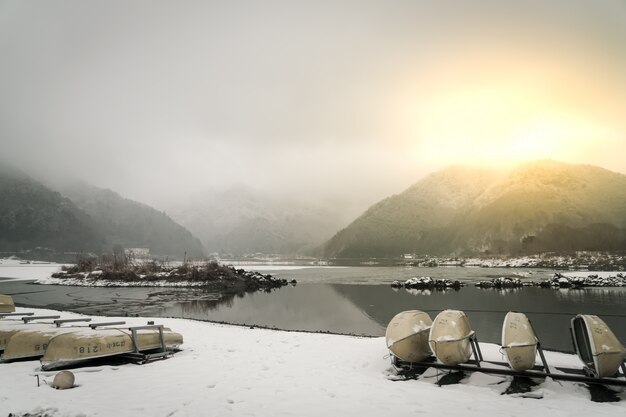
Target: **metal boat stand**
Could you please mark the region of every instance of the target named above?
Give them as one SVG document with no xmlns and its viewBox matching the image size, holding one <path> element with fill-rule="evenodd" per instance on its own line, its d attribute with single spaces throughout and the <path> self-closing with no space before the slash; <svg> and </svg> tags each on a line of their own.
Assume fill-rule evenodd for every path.
<svg viewBox="0 0 626 417">
<path fill-rule="evenodd" d="M 134 352 L 121 355 L 124 357 L 143 364 L 159 359 L 164 359 L 172 355 L 176 350 L 166 347 L 163 330 L 164 326 L 162 325 L 147 325 L 143 326 L 129 327 L 134 348 Z M 160 347 L 155 350 L 153 350 L 149 353 L 145 353 L 141 352 L 139 346 L 137 338 L 137 332 L 140 330 L 158 330 L 159 334 Z"/>
<path fill-rule="evenodd" d="M 511 369 L 507 363 L 495 361 L 484 361 L 477 338 L 474 333 L 470 338 L 470 342 L 473 353 L 473 359 L 466 363 L 453 366 L 443 364 L 436 362 L 432 356 L 423 361 L 417 362 L 406 362 L 400 360 L 391 353 L 392 364 L 397 370 L 408 371 L 415 371 L 416 374 L 421 374 L 428 368 L 444 369 L 445 370 L 469 372 L 481 372 L 489 374 L 534 378 L 544 378 L 549 377 L 554 380 L 558 380 L 582 383 L 626 387 L 626 363 L 621 365 L 622 372 L 613 377 L 607 378 L 608 377 L 601 378 L 590 376 L 583 370 L 579 369 L 556 367 L 556 369 L 564 373 L 555 373 L 551 372 L 548 365 L 542 348 L 539 342 L 537 348 L 542 364 L 541 366 L 535 366 L 532 370 L 519 372 Z M 506 366 L 508 369 L 490 367 L 490 365 Z"/>
</svg>

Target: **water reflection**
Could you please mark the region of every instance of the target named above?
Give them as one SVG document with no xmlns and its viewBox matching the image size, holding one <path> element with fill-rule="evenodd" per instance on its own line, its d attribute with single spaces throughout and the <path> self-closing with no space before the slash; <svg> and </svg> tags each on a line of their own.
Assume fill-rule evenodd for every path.
<svg viewBox="0 0 626 417">
<path fill-rule="evenodd" d="M 379 335 L 384 333 L 384 327 L 370 317 L 367 311 L 356 306 L 343 295 L 334 290 L 331 285 L 303 285 L 295 287 L 285 287 L 270 293 L 252 293 L 242 297 L 234 297 L 224 302 L 207 302 L 203 300 L 180 302 L 160 308 L 156 313 L 161 316 L 170 316 L 253 325 L 292 330 L 324 331 L 370 335 Z"/>
<path fill-rule="evenodd" d="M 544 348 L 572 351 L 569 331 L 570 319 L 578 313 L 596 314 L 602 317 L 622 341 L 626 341 L 626 288 L 598 288 L 578 290 L 557 290 L 529 287 L 521 289 L 478 289 L 469 285 L 459 291 L 405 290 L 393 290 L 387 285 L 357 284 L 300 284 L 295 287 L 285 287 L 269 293 L 260 292 L 223 297 L 197 289 L 171 288 L 98 288 L 30 285 L 23 282 L 0 282 L 0 293 L 13 294 L 16 304 L 75 311 L 87 314 L 165 316 L 210 320 L 294 330 L 324 331 L 382 336 L 392 317 L 400 311 L 414 309 L 424 310 L 432 316 L 445 309 L 457 309 L 465 311 L 480 341 L 500 343 L 502 321 L 509 310 L 527 313 Z"/>
<path fill-rule="evenodd" d="M 565 292 L 548 289 L 530 287 L 514 290 L 484 290 L 466 286 L 461 291 L 435 292 L 428 294 L 417 294 L 399 291 L 395 292 L 380 286 L 333 285 L 334 289 L 345 296 L 382 326 L 385 326 L 396 313 L 403 310 L 418 309 L 428 312 L 433 317 L 442 310 L 450 308 L 462 310 L 466 312 L 479 340 L 499 343 L 504 316 L 509 311 L 518 311 L 526 313 L 532 322 L 538 336 L 544 347 L 561 350 L 572 351 L 572 347 L 569 332 L 571 318 L 580 313 L 600 315 L 622 341 L 626 340 L 626 328 L 623 324 L 626 317 L 626 288 L 616 288 L 606 291 L 584 290 L 583 292 L 569 291 Z"/>
<path fill-rule="evenodd" d="M 405 286 L 404 290 L 408 293 L 412 295 L 422 295 L 420 296 L 431 295 L 433 292 L 438 293 L 443 293 L 453 291 L 460 291 L 460 289 L 458 288 L 440 288 L 426 289 L 406 288 Z M 396 291 L 399 289 L 397 288 L 393 288 L 392 286 L 392 290 Z"/>
<path fill-rule="evenodd" d="M 416 295 L 414 296 L 421 295 L 430 295 L 432 294 L 431 290 L 427 289 L 419 290 L 421 289 L 405 289 L 406 292 L 412 295 Z"/>
<path fill-rule="evenodd" d="M 616 300 L 621 300 L 621 302 L 626 303 L 626 289 L 616 288 L 587 288 L 579 289 L 565 288 L 557 290 L 556 291 L 557 296 L 560 297 L 581 302 L 588 302 L 589 300 L 593 300 L 597 302 L 612 302 Z"/>
<path fill-rule="evenodd" d="M 521 311 L 528 315 L 544 347 L 572 352 L 569 333 L 570 319 L 578 313 L 600 314 L 622 340 L 626 340 L 626 329 L 621 324 L 626 316 L 625 289 L 615 289 L 607 291 L 569 291 L 565 292 L 539 288 L 485 290 L 468 287 L 458 291 L 403 290 L 395 291 L 387 286 L 378 285 L 306 284 L 293 288 L 285 288 L 270 294 L 256 293 L 230 300 L 226 303 L 210 303 L 203 301 L 183 302 L 160 310 L 158 314 L 162 315 L 221 321 L 242 324 L 252 324 L 285 329 L 321 331 L 375 335 L 383 336 L 387 324 L 394 315 L 403 310 L 417 309 L 426 311 L 433 317 L 443 309 L 459 309 L 466 312 L 480 341 L 500 343 L 502 322 L 507 311 Z"/>
</svg>

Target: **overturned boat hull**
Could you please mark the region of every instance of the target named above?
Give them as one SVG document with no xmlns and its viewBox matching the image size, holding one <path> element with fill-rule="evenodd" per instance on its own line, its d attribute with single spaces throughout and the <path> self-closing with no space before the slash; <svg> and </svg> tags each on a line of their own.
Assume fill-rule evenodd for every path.
<svg viewBox="0 0 626 417">
<path fill-rule="evenodd" d="M 45 331 L 55 329 L 54 324 L 50 323 L 31 323 L 25 324 L 21 321 L 15 320 L 5 320 L 0 321 L 0 352 L 5 351 L 12 337 L 22 331 Z"/>
<path fill-rule="evenodd" d="M 445 310 L 438 314 L 433 323 L 429 335 L 429 344 L 432 351 L 440 362 L 449 366 L 454 366 L 468 361 L 472 353 L 470 339 L 474 333 L 471 328 L 468 318 L 462 311 L 454 310 Z"/>
<path fill-rule="evenodd" d="M 15 312 L 15 305 L 13 300 L 11 296 L 0 294 L 0 313 L 10 313 Z"/>
<path fill-rule="evenodd" d="M 626 349 L 602 319 L 594 315 L 578 315 L 571 320 L 571 329 L 576 352 L 588 371 L 594 376 L 599 378 L 608 377 L 615 375 L 626 357 Z"/>
<path fill-rule="evenodd" d="M 43 325 L 25 325 L 19 330 L 15 330 L 11 336 L 6 342 L 4 351 L 0 357 L 1 361 L 11 361 L 31 358 L 36 359 L 44 355 L 50 340 L 57 335 L 74 331 L 72 328 L 59 328 Z"/>
<path fill-rule="evenodd" d="M 428 337 L 432 322 L 430 317 L 427 313 L 417 310 L 408 310 L 400 313 L 393 317 L 386 330 L 386 341 L 387 347 L 395 357 L 403 361 L 410 362 L 417 362 L 423 360 L 432 354 L 428 342 Z"/>
<path fill-rule="evenodd" d="M 44 355 L 41 359 L 42 369 L 47 370 L 72 365 L 89 360 L 120 355 L 154 350 L 162 348 L 161 338 L 158 330 L 141 330 L 137 332 L 137 347 L 133 342 L 132 333 L 129 329 L 101 329 L 93 330 L 87 329 L 60 334 L 51 338 Z M 166 349 L 175 349 L 183 343 L 182 335 L 165 328 L 163 334 L 163 341 Z"/>
<path fill-rule="evenodd" d="M 530 322 L 525 314 L 516 312 L 509 312 L 505 317 L 503 324 L 502 335 L 502 347 L 507 361 L 511 368 L 516 371 L 525 371 L 533 368 L 535 364 L 538 340 L 530 323 Z"/>
</svg>

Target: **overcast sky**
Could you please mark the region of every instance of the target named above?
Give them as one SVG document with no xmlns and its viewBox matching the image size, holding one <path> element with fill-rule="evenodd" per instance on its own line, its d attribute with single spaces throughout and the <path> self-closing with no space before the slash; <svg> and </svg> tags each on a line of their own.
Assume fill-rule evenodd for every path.
<svg viewBox="0 0 626 417">
<path fill-rule="evenodd" d="M 238 182 L 268 190 L 301 191 L 320 197 L 335 193 L 372 201 L 400 191 L 429 172 L 452 163 L 491 164 L 547 157 L 564 161 L 592 163 L 626 173 L 626 1 L 543 1 L 346 1 L 118 1 L 92 2 L 80 1 L 0 1 L 0 151 L 2 157 L 31 172 L 37 166 L 40 175 L 64 172 L 161 208 L 170 196 Z"/>
</svg>

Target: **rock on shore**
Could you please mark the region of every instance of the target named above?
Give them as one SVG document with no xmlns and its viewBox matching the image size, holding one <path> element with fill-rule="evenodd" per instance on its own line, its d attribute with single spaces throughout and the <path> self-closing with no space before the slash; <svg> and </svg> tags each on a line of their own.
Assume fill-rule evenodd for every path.
<svg viewBox="0 0 626 417">
<path fill-rule="evenodd" d="M 436 280 L 429 277 L 414 277 L 405 281 L 404 283 L 399 281 L 395 281 L 391 283 L 392 288 L 420 289 L 431 289 L 429 290 L 438 289 L 460 289 L 463 285 L 460 281 L 442 280 Z"/>
</svg>

